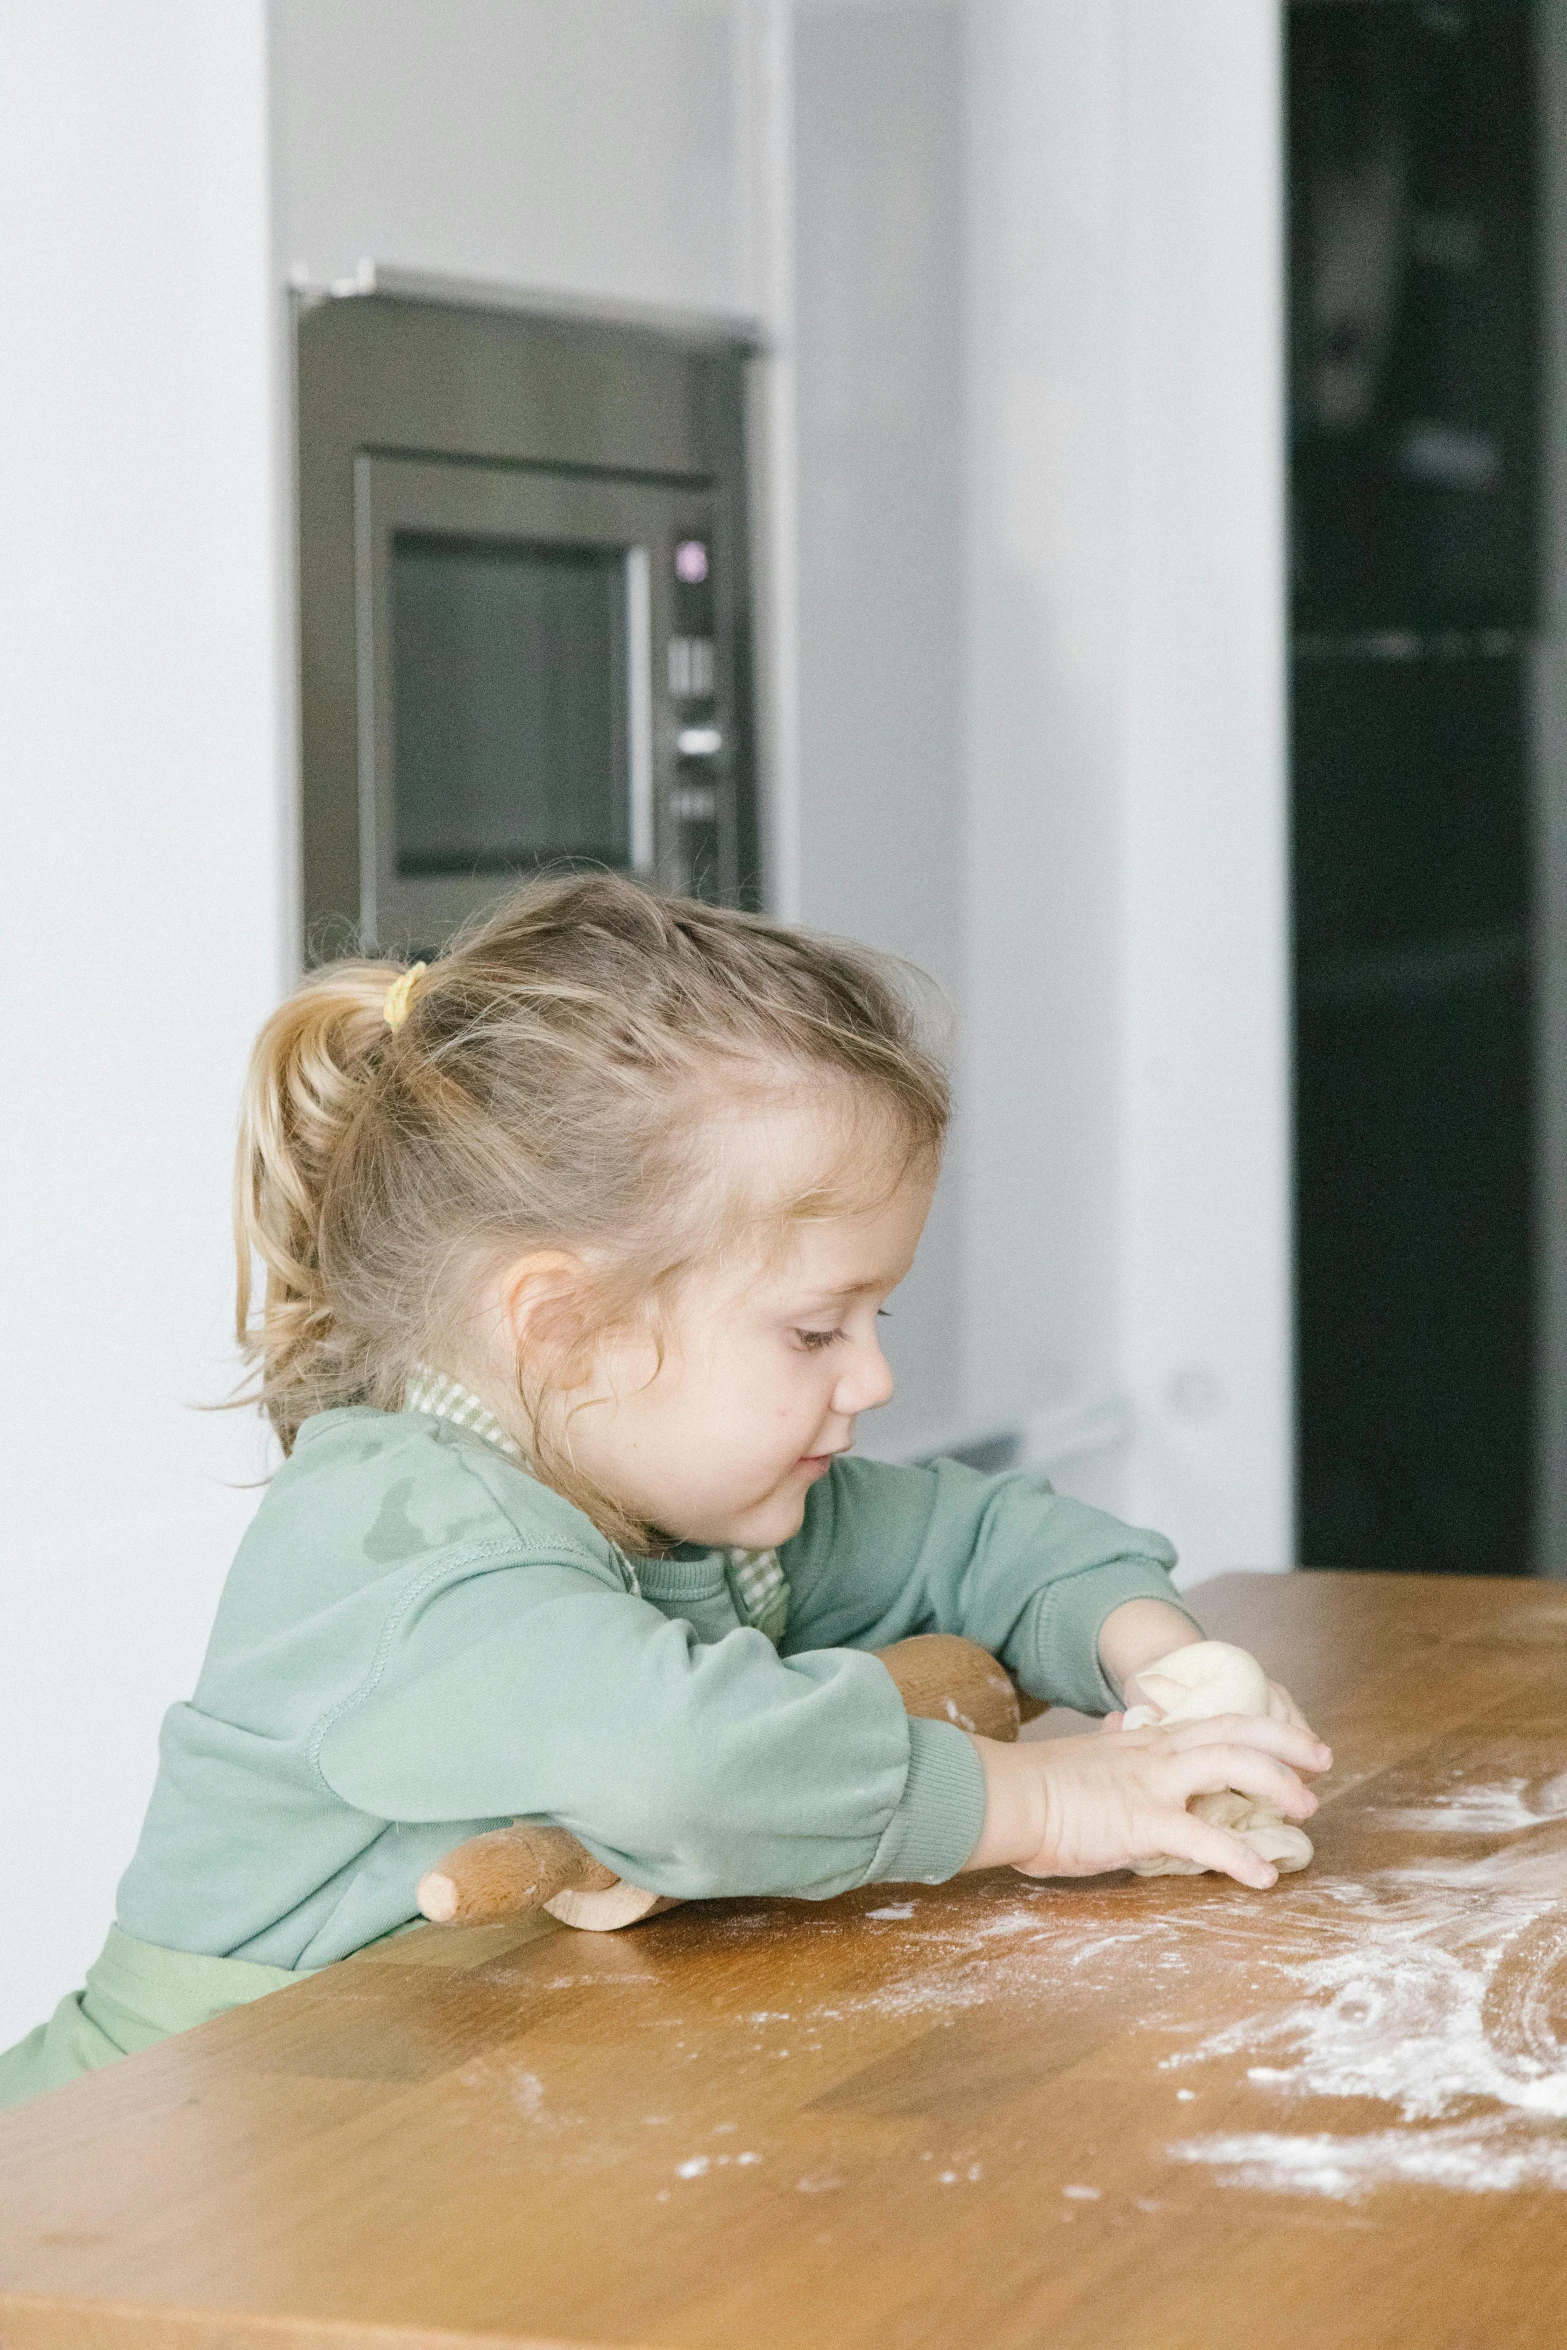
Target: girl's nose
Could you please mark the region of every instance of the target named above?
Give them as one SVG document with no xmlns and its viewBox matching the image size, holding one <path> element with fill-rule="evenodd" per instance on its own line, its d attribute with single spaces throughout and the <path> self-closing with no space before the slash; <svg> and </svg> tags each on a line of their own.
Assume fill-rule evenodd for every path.
<svg viewBox="0 0 1567 2350">
<path fill-rule="evenodd" d="M 873 1339 L 862 1349 L 856 1349 L 854 1360 L 847 1366 L 834 1391 L 833 1408 L 847 1418 L 882 1406 L 892 1398 L 895 1385 L 893 1374 L 879 1344 Z"/>
</svg>

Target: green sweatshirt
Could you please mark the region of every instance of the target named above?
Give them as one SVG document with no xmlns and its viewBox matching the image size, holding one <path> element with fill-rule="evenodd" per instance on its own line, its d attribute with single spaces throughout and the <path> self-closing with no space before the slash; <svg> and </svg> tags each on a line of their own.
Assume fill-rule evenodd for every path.
<svg viewBox="0 0 1567 2350">
<path fill-rule="evenodd" d="M 425 1413 L 327 1412 L 306 1423 L 236 1555 L 193 1701 L 170 1710 L 146 1828 L 120 1891 L 119 1926 L 152 1944 L 301 1971 L 339 1959 L 413 1916 L 418 1877 L 458 1841 L 517 1815 L 560 1821 L 618 1874 L 659 1893 L 829 1895 L 869 1881 L 947 1878 L 965 1861 L 983 1825 L 983 1777 L 971 1742 L 953 1726 L 907 1719 L 890 1678 L 867 1650 L 923 1630 L 964 1633 L 1001 1657 L 1033 1694 L 1098 1712 L 1117 1702 L 1096 1661 L 1099 1626 L 1126 1599 L 1171 1596 L 1169 1545 L 1064 1497 L 1035 1475 L 982 1476 L 956 1463 L 906 1469 L 843 1457 L 812 1490 L 802 1531 L 780 1550 L 791 1597 L 780 1649 L 745 1621 L 724 1552 L 629 1562 L 578 1511 L 473 1432 Z"/>
<path fill-rule="evenodd" d="M 780 1550 L 781 1588 L 740 1554 L 693 1551 L 634 1563 L 485 1435 L 431 1411 L 353 1409 L 312 1418 L 273 1482 L 231 1568 L 194 1698 L 165 1717 L 158 1778 L 140 1843 L 120 1889 L 119 1924 L 84 1988 L 0 2061 L 0 2106 L 17 2102 L 358 1950 L 414 1918 L 418 1877 L 470 1834 L 523 1815 L 562 1822 L 619 1875 L 671 1896 L 765 1893 L 821 1898 L 861 1883 L 951 1876 L 978 1841 L 985 1806 L 979 1757 L 960 1729 L 906 1717 L 892 1680 L 868 1650 L 925 1631 L 962 1632 L 1002 1658 L 1032 1694 L 1092 1712 L 1118 1701 L 1097 1664 L 1099 1627 L 1127 1599 L 1171 1599 L 1169 1544 L 1061 1496 L 1037 1475 L 982 1476 L 952 1461 L 906 1469 L 843 1457 L 811 1491 L 801 1532 Z"/>
</svg>

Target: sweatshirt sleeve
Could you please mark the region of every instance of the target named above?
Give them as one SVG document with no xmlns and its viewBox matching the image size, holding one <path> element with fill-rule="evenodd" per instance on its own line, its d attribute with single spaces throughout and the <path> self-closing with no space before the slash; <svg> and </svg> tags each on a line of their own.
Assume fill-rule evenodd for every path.
<svg viewBox="0 0 1567 2350">
<path fill-rule="evenodd" d="M 745 1893 L 829 1895 L 869 1881 L 946 1878 L 958 1869 L 979 1837 L 984 1811 L 983 1772 L 971 1743 L 951 1725 L 909 1721 L 890 1678 L 876 1659 L 844 1648 L 781 1660 L 762 1633 L 743 1628 L 710 1645 L 633 1594 L 609 1589 L 587 1561 L 539 1557 L 475 1568 L 406 1610 L 387 1634 L 365 1683 L 320 1726 L 314 1742 L 318 1772 L 342 1802 L 390 1821 L 475 1823 L 513 1816 L 551 1819 L 572 1830 L 609 1868 L 652 1891 L 689 1898 Z"/>
<path fill-rule="evenodd" d="M 1001 1658 L 1030 1694 L 1083 1711 L 1103 1713 L 1121 1702 L 1098 1664 L 1098 1635 L 1107 1616 L 1125 1601 L 1146 1596 L 1172 1605 L 1195 1624 L 1169 1582 L 1176 1555 L 1168 1541 L 1055 1492 L 1042 1476 L 1019 1472 L 988 1477 L 948 1459 L 917 1469 L 846 1457 L 812 1490 L 802 1531 L 782 1551 L 792 1590 L 787 1654 L 818 1648 L 879 1647 L 921 1632 L 962 1633 Z"/>
</svg>

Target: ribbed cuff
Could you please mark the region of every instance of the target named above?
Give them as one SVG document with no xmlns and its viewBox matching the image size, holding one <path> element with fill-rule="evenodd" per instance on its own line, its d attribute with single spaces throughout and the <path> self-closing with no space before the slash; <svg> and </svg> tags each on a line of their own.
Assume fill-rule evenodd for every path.
<svg viewBox="0 0 1567 2350">
<path fill-rule="evenodd" d="M 1101 1713 L 1118 1709 L 1123 1700 L 1103 1673 L 1098 1652 L 1099 1633 L 1111 1612 L 1132 1599 L 1151 1598 L 1171 1607 L 1202 1633 L 1202 1628 L 1175 1592 L 1164 1569 L 1144 1560 L 1122 1559 L 1057 1580 L 1042 1591 L 1032 1627 L 1033 1666 L 1020 1675 L 1032 1693 L 1082 1712 Z"/>
<path fill-rule="evenodd" d="M 986 1804 L 983 1770 L 978 1754 L 967 1735 L 951 1725 L 912 1717 L 908 1723 L 910 1757 L 904 1792 L 883 1836 L 864 1882 L 917 1881 L 936 1883 L 956 1874 L 977 1844 L 983 1827 Z"/>
</svg>

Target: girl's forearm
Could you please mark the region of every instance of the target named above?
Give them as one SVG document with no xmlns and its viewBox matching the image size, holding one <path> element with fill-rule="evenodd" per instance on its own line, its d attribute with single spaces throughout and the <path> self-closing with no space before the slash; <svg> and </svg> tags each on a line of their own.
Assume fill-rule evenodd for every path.
<svg viewBox="0 0 1567 2350">
<path fill-rule="evenodd" d="M 1109 1614 L 1100 1630 L 1098 1648 L 1100 1662 L 1106 1677 L 1120 1694 L 1125 1694 L 1128 1683 L 1140 1670 L 1182 1646 L 1201 1642 L 1205 1636 L 1180 1610 L 1153 1598 L 1138 1598 L 1126 1602 Z"/>
<path fill-rule="evenodd" d="M 976 1735 L 971 1739 L 980 1757 L 985 1779 L 986 1811 L 980 1838 L 959 1873 L 1017 1864 L 1039 1849 L 1045 1837 L 1044 1785 L 1038 1774 L 1027 1769 L 1019 1749 Z"/>
</svg>

